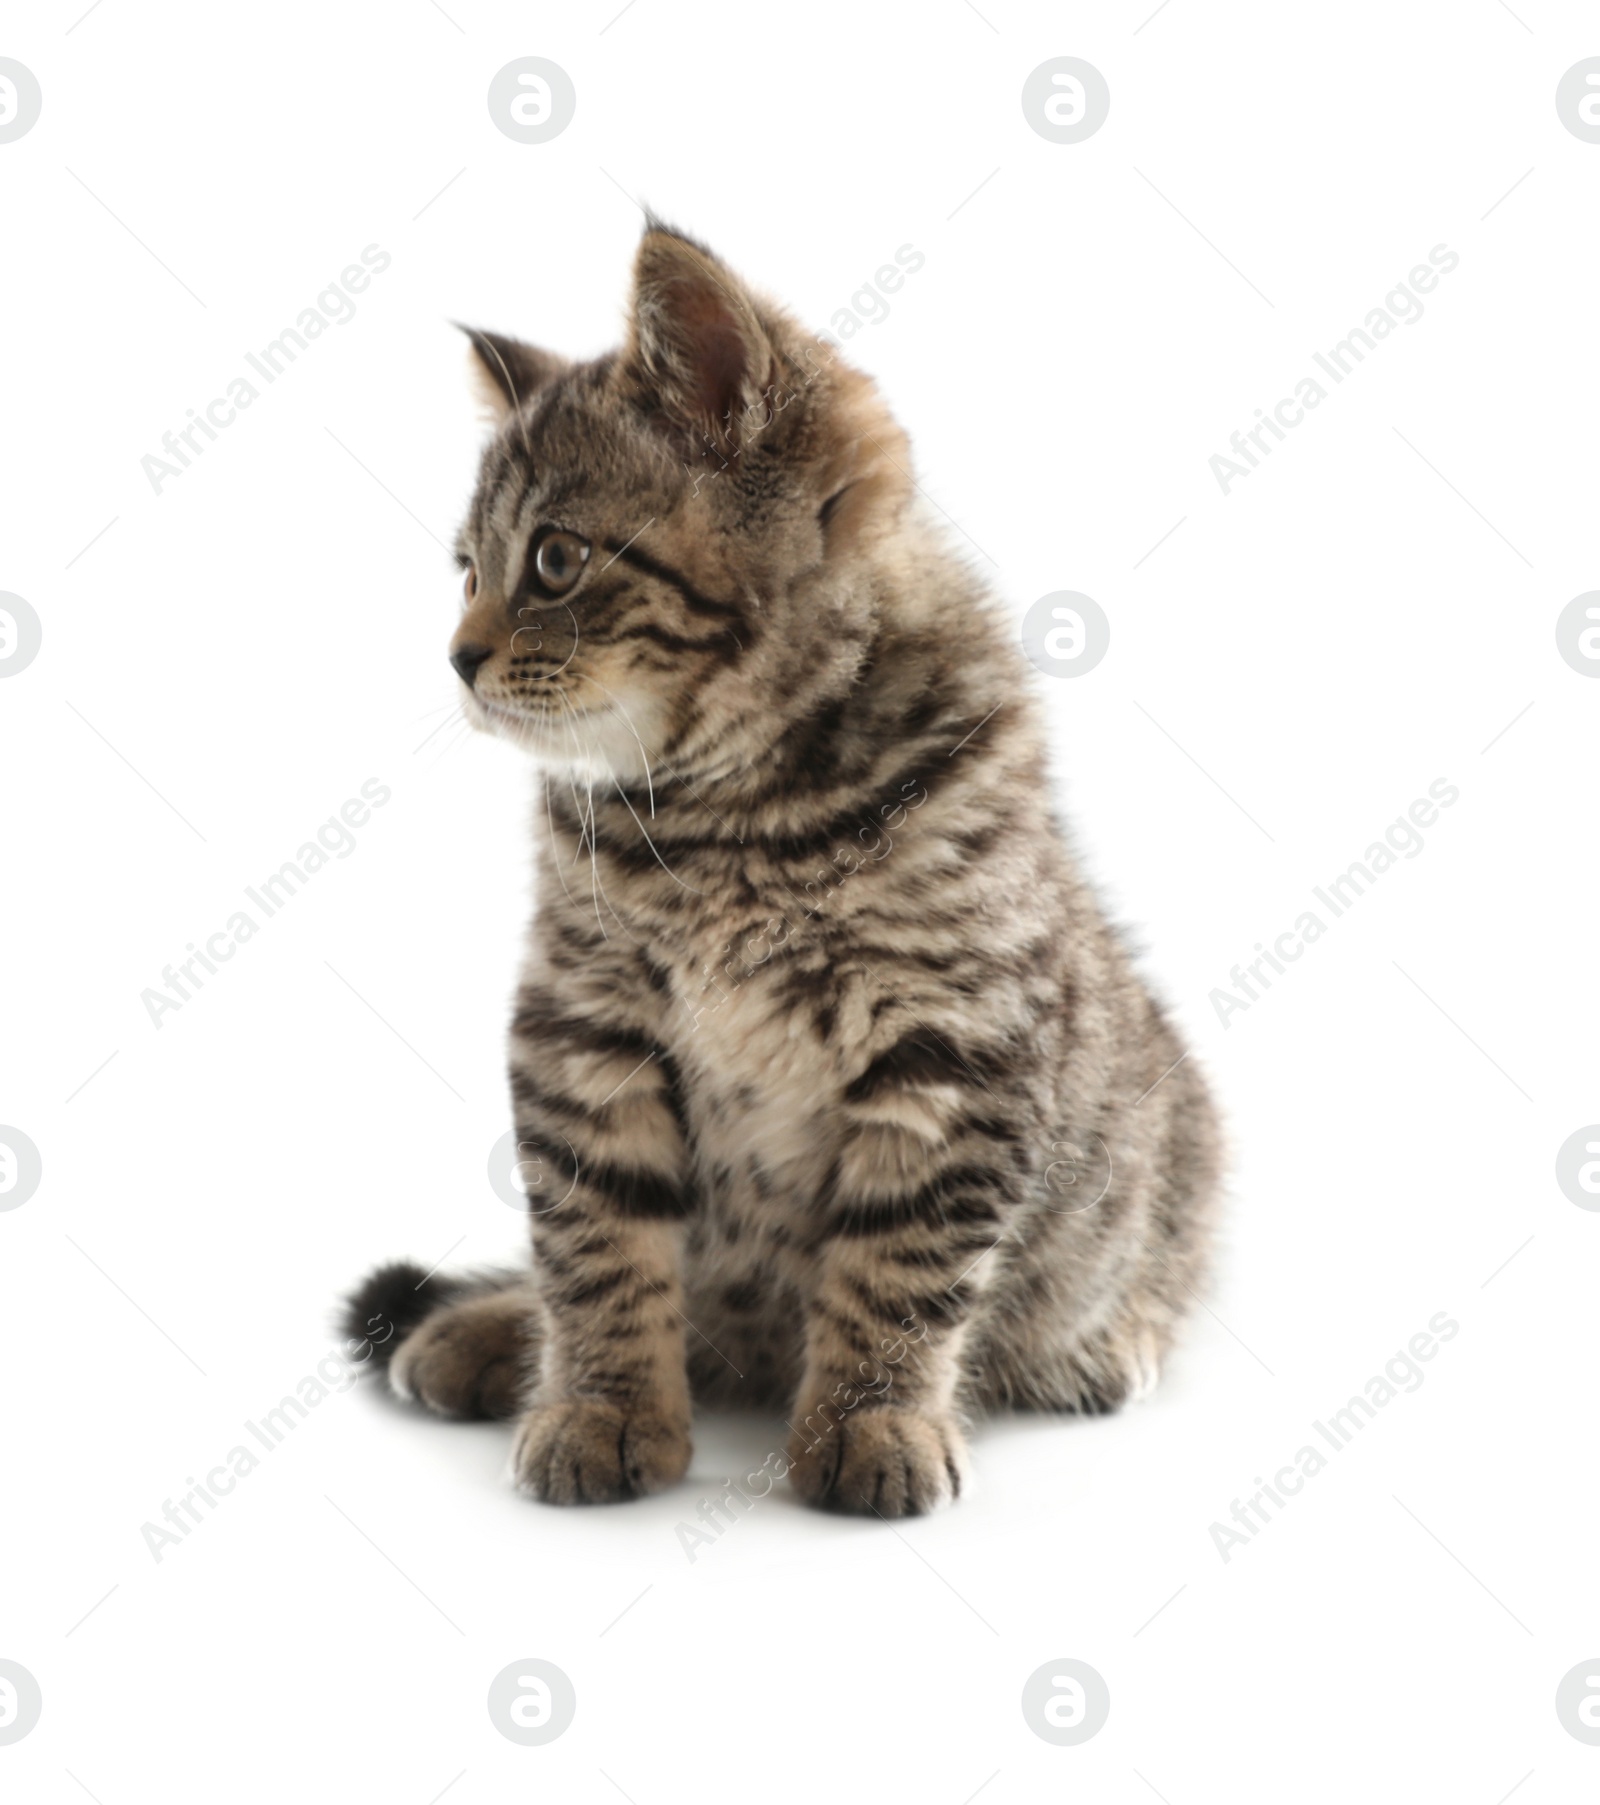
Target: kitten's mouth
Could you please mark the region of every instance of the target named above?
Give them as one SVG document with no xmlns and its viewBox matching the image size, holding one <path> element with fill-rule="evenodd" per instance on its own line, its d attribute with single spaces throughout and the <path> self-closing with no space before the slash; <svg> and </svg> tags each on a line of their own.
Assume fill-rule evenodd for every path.
<svg viewBox="0 0 1600 1805">
<path fill-rule="evenodd" d="M 630 778 L 646 774 L 650 758 L 626 711 L 609 699 L 600 707 L 586 707 L 575 701 L 568 690 L 554 687 L 521 706 L 471 693 L 468 706 L 476 726 L 516 746 L 542 763 L 610 778 Z"/>
<path fill-rule="evenodd" d="M 570 701 L 555 695 L 533 707 L 515 707 L 505 703 L 489 700 L 474 693 L 470 699 L 493 723 L 514 728 L 541 727 L 582 716 L 588 712 Z"/>
<path fill-rule="evenodd" d="M 581 732 L 591 718 L 591 711 L 580 706 L 562 692 L 552 691 L 531 705 L 518 706 L 472 694 L 469 702 L 479 713 L 478 725 L 497 737 L 503 738 L 527 752 L 543 758 L 559 757 L 573 748 L 575 732 Z"/>
</svg>

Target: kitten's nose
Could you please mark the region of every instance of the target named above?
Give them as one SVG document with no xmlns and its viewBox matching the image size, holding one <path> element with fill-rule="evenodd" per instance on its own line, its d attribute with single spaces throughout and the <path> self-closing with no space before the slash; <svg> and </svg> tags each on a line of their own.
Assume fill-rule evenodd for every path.
<svg viewBox="0 0 1600 1805">
<path fill-rule="evenodd" d="M 478 643 L 468 643 L 455 648 L 450 655 L 450 662 L 460 677 L 470 688 L 475 686 L 475 680 L 478 669 L 492 656 L 492 648 Z"/>
</svg>

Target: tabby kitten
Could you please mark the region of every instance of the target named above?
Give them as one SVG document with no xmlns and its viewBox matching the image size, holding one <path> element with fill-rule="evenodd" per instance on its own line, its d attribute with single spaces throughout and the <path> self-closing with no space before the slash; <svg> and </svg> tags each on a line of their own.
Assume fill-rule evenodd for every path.
<svg viewBox="0 0 1600 1805">
<path fill-rule="evenodd" d="M 1008 619 L 919 508 L 906 439 L 870 383 L 693 241 L 652 221 L 641 239 L 624 348 L 583 365 L 481 331 L 469 334 L 497 424 L 459 542 L 466 603 L 450 654 L 472 722 L 523 747 L 540 763 L 538 903 L 510 1030 L 510 1086 L 531 1206 L 531 1272 L 444 1280 L 403 1264 L 376 1272 L 347 1305 L 352 1335 L 395 1329 L 382 1346 L 394 1390 L 448 1416 L 515 1417 L 514 1481 L 550 1503 L 621 1499 L 674 1485 L 690 1464 L 691 1398 L 782 1408 L 792 1433 L 775 1466 L 814 1504 L 896 1518 L 948 1503 L 967 1483 L 962 1418 L 985 1406 L 1107 1412 L 1150 1386 L 1202 1274 L 1218 1162 L 1216 1125 L 1202 1081 L 1075 870 L 1053 812 L 1041 724 Z"/>
</svg>

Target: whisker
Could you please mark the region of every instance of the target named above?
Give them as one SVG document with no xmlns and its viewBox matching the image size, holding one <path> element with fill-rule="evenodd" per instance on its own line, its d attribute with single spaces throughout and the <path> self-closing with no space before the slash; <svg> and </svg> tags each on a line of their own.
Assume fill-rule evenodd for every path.
<svg viewBox="0 0 1600 1805">
<path fill-rule="evenodd" d="M 597 926 L 604 939 L 610 940 L 600 916 L 597 853 L 594 833 L 592 787 L 589 792 L 589 812 L 588 823 L 591 852 L 591 896 L 596 916 Z M 571 704 L 559 689 L 556 693 L 564 708 L 564 724 L 569 742 L 572 746 L 574 765 L 582 761 L 576 733 L 576 717 Z M 578 801 L 576 787 L 568 776 L 574 803 L 583 819 L 582 805 Z M 580 838 L 580 853 L 583 842 Z"/>
<path fill-rule="evenodd" d="M 586 787 L 589 800 L 590 820 L 591 877 L 593 886 L 624 935 L 636 946 L 642 944 L 632 932 L 617 910 L 599 874 L 598 859 L 597 813 L 593 795 L 593 777 L 586 779 Z M 578 719 L 576 707 L 573 706 L 574 722 Z M 591 746 L 589 750 L 592 756 L 595 749 Z"/>
<path fill-rule="evenodd" d="M 657 861 L 673 880 L 690 893 L 704 896 L 706 893 L 685 882 L 668 866 L 633 807 L 621 785 L 613 772 L 612 780 L 617 793 L 640 828 L 641 832 Z"/>
<path fill-rule="evenodd" d="M 586 786 L 586 800 L 580 799 L 574 774 L 568 773 L 568 782 L 574 805 L 578 811 L 581 826 L 577 851 L 574 858 L 574 866 L 586 851 L 590 852 L 592 858 L 595 845 L 595 829 L 592 785 Z M 573 745 L 573 767 L 581 765 L 582 757 L 570 726 L 567 734 Z"/>
<path fill-rule="evenodd" d="M 436 724 L 419 744 L 413 750 L 413 756 L 421 752 L 435 736 L 440 731 L 451 724 L 451 716 L 447 714 L 446 719 Z M 464 706 L 459 700 L 446 706 L 455 711 L 460 718 L 465 719 Z"/>
<path fill-rule="evenodd" d="M 463 716 L 458 724 L 458 730 L 442 747 L 427 769 L 431 772 L 447 756 L 469 738 L 472 731 L 471 723 Z"/>
<path fill-rule="evenodd" d="M 597 678 L 588 673 L 576 673 L 578 679 L 592 684 L 610 698 L 621 715 L 637 743 L 644 761 L 651 818 L 656 817 L 651 766 L 648 752 L 625 706 L 615 694 Z"/>
<path fill-rule="evenodd" d="M 474 334 L 474 344 L 487 344 L 504 374 L 508 390 L 512 398 L 531 472 L 533 461 L 526 417 L 523 413 L 520 398 L 517 393 L 514 381 L 504 359 L 496 346 L 481 334 Z"/>
<path fill-rule="evenodd" d="M 551 828 L 551 863 L 556 869 L 556 880 L 573 908 L 578 908 L 578 900 L 567 887 L 567 880 L 562 874 L 562 857 L 556 845 L 556 815 L 551 804 L 551 773 L 541 770 L 537 785 L 544 791 L 544 806 L 545 818 Z M 571 801 L 578 800 L 575 791 Z M 581 849 L 581 829 L 578 843 Z M 578 863 L 575 856 L 571 863 Z"/>
</svg>

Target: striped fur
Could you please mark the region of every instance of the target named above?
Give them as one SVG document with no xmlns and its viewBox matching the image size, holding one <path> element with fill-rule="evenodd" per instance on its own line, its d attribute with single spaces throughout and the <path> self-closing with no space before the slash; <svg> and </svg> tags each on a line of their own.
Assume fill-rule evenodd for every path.
<svg viewBox="0 0 1600 1805">
<path fill-rule="evenodd" d="M 1005 616 L 919 511 L 906 441 L 870 384 L 693 242 L 652 223 L 638 250 L 629 337 L 620 352 L 575 367 L 507 340 L 471 335 L 498 424 L 459 544 L 471 595 L 454 643 L 482 656 L 464 705 L 476 724 L 522 745 L 539 759 L 538 905 L 510 1029 L 510 1081 L 519 1141 L 541 1170 L 530 1273 L 472 1285 L 411 1332 L 392 1361 L 396 1386 L 443 1413 L 516 1415 L 515 1480 L 551 1502 L 615 1499 L 672 1485 L 690 1461 L 690 1399 L 780 1406 L 790 1418 L 789 1477 L 813 1503 L 893 1517 L 946 1503 L 964 1484 L 963 1416 L 981 1408 L 1107 1412 L 1150 1386 L 1202 1276 L 1218 1163 L 1218 1135 L 1203 1082 L 1074 868 L 1053 810 L 1039 715 Z M 541 587 L 538 545 L 554 530 L 590 546 L 576 586 L 556 597 Z"/>
</svg>

